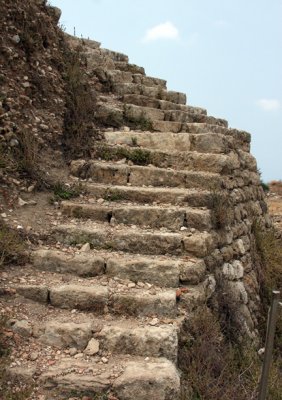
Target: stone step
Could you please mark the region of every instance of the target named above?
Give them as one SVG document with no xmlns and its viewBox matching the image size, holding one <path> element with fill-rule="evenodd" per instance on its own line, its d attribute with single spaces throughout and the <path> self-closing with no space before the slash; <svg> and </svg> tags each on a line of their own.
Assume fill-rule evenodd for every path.
<svg viewBox="0 0 282 400">
<path fill-rule="evenodd" d="M 115 397 L 121 400 L 145 400 L 149 399 L 160 400 L 174 400 L 179 398 L 180 394 L 180 379 L 179 374 L 174 364 L 170 361 L 164 358 L 160 358 L 156 359 L 152 358 L 144 360 L 144 357 L 124 357 L 120 356 L 117 358 L 111 357 L 106 364 L 97 364 L 96 360 L 89 359 L 88 361 L 69 358 L 64 358 L 55 364 L 44 369 L 38 380 L 36 377 L 39 368 L 18 367 L 10 370 L 10 373 L 22 381 L 33 378 L 42 391 L 43 389 L 49 396 L 54 392 L 56 399 L 58 393 L 60 399 L 69 399 L 75 397 L 82 398 L 85 396 L 93 398 L 106 398 L 107 394 L 110 390 Z"/>
<path fill-rule="evenodd" d="M 169 153 L 176 152 L 177 154 L 187 152 L 209 153 L 210 155 L 219 154 L 226 154 L 231 151 L 236 150 L 233 138 L 217 133 L 207 133 L 197 134 L 183 133 L 161 132 L 145 132 L 131 131 L 127 132 L 123 131 L 113 131 L 111 132 L 104 132 L 104 137 L 107 143 L 114 145 L 126 145 L 133 148 L 137 148 L 141 147 L 153 150 L 160 150 Z"/>
<path fill-rule="evenodd" d="M 121 228 L 120 226 L 112 227 L 108 224 L 96 224 L 84 221 L 76 225 L 72 224 L 66 224 L 55 227 L 53 233 L 55 238 L 62 243 L 70 245 L 77 244 L 90 243 L 91 247 L 95 249 L 103 249 L 148 255 L 166 255 L 204 257 L 213 249 L 215 245 L 212 234 L 205 232 L 198 232 L 192 233 L 188 231 L 184 231 L 180 233 L 139 229 L 132 227 Z"/>
<path fill-rule="evenodd" d="M 177 287 L 181 284 L 197 285 L 203 280 L 206 272 L 205 264 L 203 260 L 192 257 L 192 258 L 146 256 L 137 254 L 132 255 L 124 253 L 120 253 L 100 251 L 90 251 L 86 253 L 79 251 L 69 253 L 56 249 L 39 249 L 31 253 L 31 259 L 34 267 L 40 270 L 54 272 L 64 274 L 72 274 L 84 277 L 91 277 L 104 274 L 112 278 L 117 277 L 124 280 L 128 279 L 135 283 L 145 282 L 162 287 Z"/>
<path fill-rule="evenodd" d="M 124 110 L 124 117 L 129 120 L 139 120 L 140 118 L 144 118 L 149 119 L 152 123 L 154 120 L 161 121 L 165 121 L 178 122 L 183 124 L 188 123 L 205 123 L 223 126 L 227 128 L 228 124 L 227 121 L 203 114 L 193 112 L 193 113 L 186 112 L 181 110 L 162 110 L 154 108 L 139 106 L 130 104 L 126 104 Z M 111 112 L 111 108 L 109 108 L 109 113 Z"/>
<path fill-rule="evenodd" d="M 139 73 L 133 73 L 129 71 L 113 70 L 105 70 L 104 73 L 105 73 L 105 77 L 110 81 L 112 85 L 122 83 L 131 83 L 152 87 L 156 86 L 161 88 L 166 89 L 166 81 L 162 79 L 147 76 L 143 74 Z"/>
<path fill-rule="evenodd" d="M 72 175 L 85 179 L 91 178 L 95 182 L 99 183 L 117 185 L 125 185 L 129 184 L 133 186 L 163 186 L 170 187 L 195 188 L 207 189 L 215 186 L 222 187 L 224 180 L 220 175 L 213 173 L 206 172 L 184 171 L 180 170 L 178 171 L 161 168 L 145 166 L 130 166 L 126 164 L 110 163 L 91 161 L 87 162 L 83 160 L 76 160 L 71 163 L 70 171 Z"/>
<path fill-rule="evenodd" d="M 84 54 L 87 61 L 87 69 L 92 72 L 95 72 L 100 69 L 102 72 L 102 70 L 113 69 L 115 68 L 115 64 L 112 58 L 107 55 L 106 53 L 101 51 L 101 49 L 96 48 L 98 49 L 87 48 L 87 46 L 84 50 Z"/>
<path fill-rule="evenodd" d="M 110 58 L 115 62 L 123 62 L 128 63 L 129 59 L 128 56 L 122 53 L 118 52 L 103 48 L 100 48 L 101 52 L 106 55 L 106 56 Z"/>
<path fill-rule="evenodd" d="M 114 145 L 126 145 L 134 148 L 143 147 L 147 149 L 165 151 L 170 153 L 173 152 L 187 152 L 192 151 L 202 153 L 224 154 L 234 149 L 234 141 L 230 137 L 217 133 L 201 133 L 195 134 L 189 133 L 157 132 L 143 132 L 131 131 L 127 132 L 123 131 L 115 131 L 111 132 L 104 132 L 104 137 L 107 143 Z"/>
<path fill-rule="evenodd" d="M 183 132 L 192 133 L 194 129 L 190 127 L 192 126 L 190 125 L 197 124 L 200 126 L 205 123 L 196 123 L 198 122 L 191 123 L 183 123 L 179 122 L 171 121 L 151 120 L 151 129 L 149 130 L 160 132 L 171 132 L 176 133 Z M 217 125 L 221 128 L 225 128 L 225 130 L 219 130 L 226 132 L 227 124 L 226 120 L 214 119 L 213 117 L 209 117 L 205 116 L 206 117 L 206 121 L 213 120 L 207 125 L 216 124 L 213 126 L 217 126 Z M 204 132 L 199 129 L 200 134 L 201 133 L 206 133 Z"/>
<path fill-rule="evenodd" d="M 74 347 L 88 355 L 92 356 L 103 353 L 120 354 L 129 354 L 132 356 L 155 357 L 164 357 L 175 363 L 177 361 L 178 339 L 176 322 L 173 324 L 162 324 L 160 319 L 156 319 L 146 322 L 157 326 L 147 325 L 134 319 L 119 319 L 111 320 L 99 317 L 98 322 L 91 318 L 82 323 L 74 322 L 63 322 L 59 319 L 52 319 L 36 327 L 38 340 L 43 344 L 61 349 L 72 348 Z"/>
<path fill-rule="evenodd" d="M 210 211 L 187 207 L 183 208 L 170 206 L 171 207 L 160 206 L 128 205 L 119 205 L 114 203 L 109 205 L 97 204 L 90 204 L 78 202 L 62 201 L 61 207 L 63 214 L 70 217 L 91 219 L 95 221 L 107 222 L 113 225 L 117 224 L 136 225 L 149 228 L 158 229 L 163 227 L 173 231 L 179 231 L 181 227 L 194 228 L 200 231 L 210 231 L 212 227 Z"/>
<path fill-rule="evenodd" d="M 154 295 L 146 288 L 129 288 L 125 286 L 121 288 L 111 288 L 96 284 L 87 285 L 87 280 L 84 282 L 46 287 L 45 285 L 31 285 L 17 286 L 16 290 L 18 294 L 26 298 L 42 303 L 49 304 L 53 307 L 72 310 L 74 309 L 99 314 L 105 314 L 109 312 L 118 315 L 139 317 L 158 316 L 175 317 L 177 312 L 176 301 L 176 289 L 162 289 L 154 290 Z M 194 295 L 191 291 L 192 299 Z"/>
<path fill-rule="evenodd" d="M 204 207 L 211 208 L 211 196 L 210 192 L 206 190 L 196 189 L 163 188 L 153 187 L 143 187 L 121 186 L 107 185 L 87 183 L 83 182 L 88 195 L 93 196 L 97 199 L 101 198 L 110 201 L 118 202 L 127 201 L 136 203 L 159 204 L 163 204 L 186 205 L 190 207 Z"/>
<path fill-rule="evenodd" d="M 123 160 L 133 165 L 152 165 L 159 168 L 172 168 L 175 170 L 181 170 L 204 171 L 225 174 L 229 174 L 236 169 L 240 168 L 240 162 L 238 156 L 235 152 L 227 155 L 225 154 L 220 154 L 198 153 L 195 151 L 180 151 L 182 152 L 173 151 L 169 152 L 169 147 L 166 151 L 156 150 L 152 150 L 148 147 L 144 148 L 128 146 L 100 144 L 102 145 L 96 145 L 92 154 L 92 158 L 119 162 Z M 216 142 L 214 142 L 214 147 L 215 149 Z M 205 146 L 205 142 L 200 142 L 203 143 Z"/>
<path fill-rule="evenodd" d="M 179 110 L 190 113 L 190 114 L 194 113 L 207 115 L 207 111 L 203 108 L 186 105 L 173 103 L 173 102 L 158 99 L 141 95 L 128 94 L 123 96 L 122 97 L 122 101 L 127 104 L 131 104 L 139 106 L 146 107 L 154 108 L 162 110 Z"/>
<path fill-rule="evenodd" d="M 122 61 L 115 61 L 114 63 L 115 69 L 122 71 L 130 72 L 133 74 L 138 74 L 145 75 L 145 71 L 143 67 L 137 66 L 137 65 Z"/>
<path fill-rule="evenodd" d="M 178 92 L 172 91 L 163 90 L 162 86 L 155 86 L 151 87 L 139 84 L 129 83 L 115 83 L 112 89 L 117 95 L 122 96 L 128 94 L 143 95 L 149 97 L 160 99 L 179 104 L 186 104 L 186 94 Z"/>
</svg>

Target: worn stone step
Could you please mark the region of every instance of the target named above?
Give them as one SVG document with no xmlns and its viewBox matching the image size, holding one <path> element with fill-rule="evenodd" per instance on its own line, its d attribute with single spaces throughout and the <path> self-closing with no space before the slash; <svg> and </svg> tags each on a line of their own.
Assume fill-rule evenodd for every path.
<svg viewBox="0 0 282 400">
<path fill-rule="evenodd" d="M 82 253 L 84 252 L 69 253 L 56 249 L 39 249 L 31 253 L 31 259 L 34 267 L 40 270 L 49 271 L 63 274 L 67 273 L 85 277 L 91 277 L 104 274 L 110 277 L 117 277 L 121 279 L 128 279 L 134 283 L 145 282 L 162 287 L 177 287 L 181 284 L 199 284 L 204 278 L 206 271 L 205 264 L 203 260 L 192 257 L 188 258 L 159 257 L 147 256 L 136 254 L 134 256 L 124 253 L 120 253 L 100 251 Z"/>
<path fill-rule="evenodd" d="M 162 79 L 147 76 L 143 74 L 139 73 L 133 73 L 129 71 L 113 70 L 105 70 L 105 74 L 106 78 L 110 80 L 111 84 L 128 83 L 132 83 L 151 87 L 154 86 L 163 87 L 161 88 L 166 89 L 166 81 Z"/>
<path fill-rule="evenodd" d="M 160 316 L 175 317 L 177 309 L 176 304 L 176 293 L 175 289 L 164 289 L 156 291 L 152 294 L 145 288 L 132 288 L 124 287 L 121 289 L 113 289 L 106 286 L 92 284 L 88 287 L 86 282 L 46 287 L 38 285 L 28 285 L 16 287 L 17 293 L 29 299 L 43 303 L 49 304 L 54 307 L 65 309 L 85 311 L 100 314 L 104 314 L 108 312 L 119 315 L 127 315 L 136 317 L 147 316 Z"/>
<path fill-rule="evenodd" d="M 127 354 L 146 357 L 164 357 L 175 363 L 177 359 L 178 342 L 177 329 L 177 325 L 167 324 L 161 324 L 160 320 L 156 319 L 152 323 L 158 326 L 145 325 L 134 319 L 123 319 L 109 320 L 101 318 L 97 324 L 92 318 L 85 322 L 81 323 L 73 322 L 63 322 L 59 319 L 50 320 L 46 322 L 41 323 L 36 329 L 38 340 L 43 344 L 61 349 L 71 348 L 74 347 L 82 351 L 87 355 L 94 355 L 106 352 L 113 354 Z"/>
<path fill-rule="evenodd" d="M 147 86 L 153 86 L 158 85 L 156 86 L 161 87 L 164 89 L 166 89 L 166 84 L 167 84 L 166 80 L 158 78 L 147 76 L 145 76 L 141 74 L 133 74 L 133 83 L 140 84 Z"/>
<path fill-rule="evenodd" d="M 160 228 L 164 227 L 173 231 L 179 231 L 181 227 L 194 228 L 200 231 L 204 230 L 209 231 L 212 227 L 210 211 L 187 207 L 183 208 L 170 206 L 171 207 L 157 206 L 131 205 L 130 204 L 124 205 L 113 204 L 107 205 L 82 203 L 67 201 L 62 201 L 61 205 L 62 213 L 70 217 L 81 218 L 88 218 L 96 221 L 107 222 L 111 224 L 139 225 L 140 227 Z"/>
<path fill-rule="evenodd" d="M 127 94 L 143 95 L 149 97 L 155 98 L 168 101 L 179 104 L 186 104 L 186 94 L 178 92 L 172 91 L 167 91 L 162 88 L 162 86 L 148 86 L 140 84 L 128 83 L 115 83 L 112 88 L 115 93 L 120 96 L 123 96 Z"/>
<path fill-rule="evenodd" d="M 105 70 L 106 69 L 113 69 L 115 68 L 115 64 L 112 58 L 107 55 L 106 53 L 101 51 L 101 49 L 93 49 L 85 47 L 84 54 L 86 58 L 87 62 L 87 69 L 92 72 L 93 71 L 97 71 L 97 69 Z"/>
<path fill-rule="evenodd" d="M 127 94 L 122 97 L 122 101 L 127 104 L 131 104 L 139 106 L 146 107 L 154 108 L 162 110 L 179 110 L 190 113 L 190 114 L 195 113 L 207 115 L 206 109 L 201 108 L 187 105 L 179 104 L 168 101 L 155 98 L 149 97 L 142 95 Z"/>
<path fill-rule="evenodd" d="M 91 247 L 95 249 L 106 249 L 148 255 L 167 255 L 204 257 L 214 248 L 215 244 L 212 235 L 206 232 L 198 232 L 192 233 L 184 231 L 180 233 L 135 229 L 131 227 L 122 228 L 118 226 L 114 228 L 108 225 L 88 223 L 84 222 L 76 225 L 70 224 L 61 225 L 54 228 L 53 235 L 61 242 L 67 244 L 77 244 L 90 243 Z"/>
<path fill-rule="evenodd" d="M 126 145 L 135 148 L 142 147 L 153 150 L 159 150 L 170 153 L 173 152 L 181 153 L 186 152 L 193 152 L 215 154 L 225 154 L 235 150 L 235 144 L 233 139 L 234 138 L 217 133 L 209 133 L 197 134 L 183 133 L 161 132 L 142 132 L 132 131 L 128 132 L 122 131 L 115 131 L 111 132 L 104 132 L 104 137 L 107 143 L 114 145 Z"/>
<path fill-rule="evenodd" d="M 185 123 L 170 121 L 152 120 L 151 123 L 151 129 L 152 131 L 163 132 L 171 132 L 175 133 L 184 132 L 191 133 L 192 130 L 193 132 L 193 126 L 191 129 L 191 125 L 196 124 L 197 124 L 197 128 L 199 133 L 206 133 L 203 131 L 201 131 L 201 124 L 205 124 L 205 122 L 200 123 L 196 122 L 190 123 Z M 208 125 L 214 124 L 214 126 L 218 126 L 217 125 L 221 128 L 225 128 L 225 130 L 217 130 L 222 132 L 222 131 L 226 133 L 227 123 L 225 120 L 215 119 L 214 117 L 210 117 L 204 116 L 206 121 L 212 121 Z"/>
<path fill-rule="evenodd" d="M 106 56 L 110 58 L 115 62 L 124 62 L 128 63 L 129 59 L 128 56 L 122 53 L 107 49 L 103 48 L 100 48 L 101 52 L 105 54 Z"/>
<path fill-rule="evenodd" d="M 125 357 L 120 356 L 110 358 L 107 364 L 97 364 L 96 360 L 78 360 L 71 358 L 65 358 L 59 361 L 54 365 L 46 367 L 37 379 L 39 368 L 33 367 L 18 367 L 10 370 L 10 374 L 22 381 L 33 378 L 40 388 L 50 395 L 52 392 L 61 399 L 67 400 L 74 396 L 80 398 L 84 396 L 95 398 L 102 398 L 110 391 L 120 400 L 147 400 L 148 398 L 156 400 L 174 400 L 179 398 L 180 394 L 180 379 L 179 374 L 174 364 L 170 361 L 164 358 L 151 358 L 147 360 L 140 357 Z"/>
<path fill-rule="evenodd" d="M 143 67 L 137 66 L 137 65 L 122 61 L 115 61 L 114 63 L 115 67 L 117 70 L 130 72 L 133 74 L 140 74 L 145 75 L 145 71 Z"/>
<path fill-rule="evenodd" d="M 195 151 L 181 151 L 181 152 L 165 150 L 156 150 L 148 148 L 143 148 L 130 146 L 112 145 L 103 144 L 99 145 L 96 145 L 92 153 L 92 158 L 96 159 L 100 159 L 108 161 L 119 161 L 124 160 L 133 165 L 153 165 L 159 168 L 172 168 L 175 170 L 181 170 L 204 171 L 225 174 L 229 174 L 236 169 L 240 169 L 240 161 L 238 155 L 234 152 L 226 154 L 199 153 Z M 205 152 L 208 148 L 202 146 L 205 142 L 196 141 L 196 146 L 199 142 L 201 147 Z M 214 144 L 214 149 L 216 149 L 216 141 Z"/>
<path fill-rule="evenodd" d="M 125 104 L 124 114 L 125 118 L 135 120 L 142 118 L 146 118 L 151 121 L 157 120 L 161 121 L 165 120 L 166 121 L 178 122 L 183 124 L 188 123 L 205 123 L 223 126 L 227 128 L 228 124 L 227 121 L 222 119 L 217 118 L 203 114 L 193 112 L 193 113 L 186 112 L 181 110 L 162 110 L 154 108 L 140 106 L 129 104 Z"/>
<path fill-rule="evenodd" d="M 179 170 L 177 171 L 168 169 L 145 166 L 130 166 L 126 164 L 109 163 L 92 161 L 87 162 L 83 160 L 76 160 L 71 163 L 71 174 L 78 177 L 85 179 L 91 178 L 94 182 L 115 185 L 124 185 L 129 184 L 135 186 L 159 186 L 208 189 L 217 186 L 221 187 L 224 183 L 224 178 L 217 174 L 206 172 L 185 171 Z"/>
<path fill-rule="evenodd" d="M 211 195 L 208 190 L 194 189 L 167 188 L 149 187 L 116 186 L 113 185 L 93 184 L 89 182 L 82 182 L 88 194 L 98 199 L 102 198 L 108 201 L 120 202 L 123 201 L 128 201 L 136 203 L 163 204 L 186 205 L 190 207 L 204 207 L 211 208 Z"/>
</svg>

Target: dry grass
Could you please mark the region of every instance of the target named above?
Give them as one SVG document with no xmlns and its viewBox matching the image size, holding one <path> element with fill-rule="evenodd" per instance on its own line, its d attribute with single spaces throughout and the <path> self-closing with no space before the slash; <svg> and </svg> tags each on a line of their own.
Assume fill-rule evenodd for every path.
<svg viewBox="0 0 282 400">
<path fill-rule="evenodd" d="M 183 387 L 182 400 L 253 400 L 257 399 L 257 392 L 262 362 L 250 342 L 239 345 L 234 345 L 227 341 L 222 334 L 218 320 L 206 307 L 201 310 L 198 310 L 196 315 L 192 317 L 185 323 L 181 334 L 179 358 L 179 365 L 183 373 Z M 270 379 L 269 392 L 268 400 L 279 400 L 282 388 L 279 379 L 279 365 L 276 363 L 273 368 Z"/>
<path fill-rule="evenodd" d="M 76 52 L 65 51 L 65 64 L 66 62 L 64 77 L 66 85 L 67 95 L 66 110 L 64 120 L 64 142 L 65 152 L 68 158 L 75 156 L 89 156 L 92 145 L 92 140 L 94 133 L 94 128 L 96 100 L 95 93 L 92 91 L 87 83 L 87 78 L 81 64 L 82 62 L 82 56 L 79 50 Z"/>
<path fill-rule="evenodd" d="M 24 241 L 21 237 L 18 232 L 6 226 L 4 222 L 0 218 L 0 266 L 7 265 L 12 263 L 21 264 L 25 263 L 27 261 L 27 257 L 25 245 Z"/>
<path fill-rule="evenodd" d="M 278 290 L 282 291 L 282 239 L 274 228 L 264 229 L 260 223 L 256 222 L 253 225 L 253 231 L 255 239 L 255 249 L 258 257 L 257 262 L 257 273 L 259 278 L 260 290 L 260 296 L 264 312 L 264 317 L 260 323 L 266 325 L 267 311 L 270 304 L 273 290 Z M 282 317 L 280 313 L 277 323 L 274 351 L 277 358 L 277 362 L 279 362 L 282 369 Z M 262 332 L 265 335 L 264 329 Z"/>
<path fill-rule="evenodd" d="M 232 211 L 230 205 L 230 200 L 228 197 L 228 195 L 216 187 L 210 188 L 211 193 L 210 202 L 211 202 L 210 206 L 212 214 L 212 220 L 213 224 L 216 229 L 221 229 L 231 224 L 232 218 Z"/>
</svg>

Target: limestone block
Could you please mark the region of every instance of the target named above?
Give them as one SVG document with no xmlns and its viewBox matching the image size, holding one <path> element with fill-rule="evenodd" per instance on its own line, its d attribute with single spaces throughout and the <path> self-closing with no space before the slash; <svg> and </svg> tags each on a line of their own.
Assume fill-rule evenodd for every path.
<svg viewBox="0 0 282 400">
<path fill-rule="evenodd" d="M 104 258 L 89 254 L 69 254 L 55 250 L 47 250 L 41 249 L 32 253 L 32 258 L 33 264 L 37 269 L 52 271 L 62 273 L 72 273 L 81 276 L 93 276 L 100 275 L 104 273 L 104 262 L 105 264 Z"/>
<path fill-rule="evenodd" d="M 22 336 L 27 337 L 31 336 L 32 334 L 32 326 L 30 322 L 26 320 L 17 320 L 12 326 L 12 330 L 16 333 Z"/>
<path fill-rule="evenodd" d="M 242 278 L 244 273 L 244 269 L 242 264 L 240 261 L 236 260 L 231 263 L 226 263 L 223 265 L 222 272 L 225 277 L 230 280 L 237 280 Z"/>
<path fill-rule="evenodd" d="M 74 309 L 94 311 L 98 311 L 103 312 L 104 307 L 108 301 L 108 291 L 106 287 L 93 285 L 91 287 L 72 284 L 73 285 L 66 285 L 55 287 L 50 289 L 50 302 L 52 306 L 69 309 Z"/>
<path fill-rule="evenodd" d="M 17 293 L 18 293 L 23 296 L 32 300 L 43 303 L 47 303 L 48 297 L 48 290 L 47 286 L 25 285 L 26 286 L 21 286 L 17 287 Z"/>
<path fill-rule="evenodd" d="M 124 372 L 114 383 L 113 388 L 118 397 L 124 400 L 140 399 L 145 400 L 145 399 L 164 400 L 174 400 L 178 398 L 180 389 L 180 379 L 175 367 L 172 363 L 164 359 L 159 359 L 158 361 L 138 363 L 134 362 L 129 362 Z"/>
<path fill-rule="evenodd" d="M 60 348 L 74 347 L 78 349 L 84 349 L 90 339 L 92 334 L 91 327 L 91 323 L 72 323 L 74 322 L 63 323 L 59 321 L 48 321 L 43 328 L 40 328 L 41 332 L 39 339 L 40 341 L 49 346 L 54 346 Z"/>
</svg>

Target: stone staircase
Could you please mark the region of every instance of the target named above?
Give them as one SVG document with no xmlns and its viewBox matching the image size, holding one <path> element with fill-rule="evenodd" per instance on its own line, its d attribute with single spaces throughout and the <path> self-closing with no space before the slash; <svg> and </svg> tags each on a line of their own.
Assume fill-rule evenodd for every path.
<svg viewBox="0 0 282 400">
<path fill-rule="evenodd" d="M 100 93 L 96 117 L 107 120 L 113 118 L 123 123 L 116 129 L 110 127 L 104 130 L 104 141 L 96 143 L 91 160 L 74 160 L 70 167 L 70 182 L 81 183 L 87 194 L 77 199 L 60 203 L 65 221 L 51 231 L 51 238 L 32 253 L 32 265 L 26 269 L 24 283 L 15 284 L 16 300 L 25 313 L 32 316 L 32 321 L 23 327 L 17 322 L 14 327 L 36 351 L 37 356 L 19 366 L 14 362 L 10 372 L 21 377 L 32 377 L 38 388 L 38 399 L 64 399 L 175 400 L 180 398 L 180 372 L 178 368 L 178 337 L 183 321 L 207 301 L 215 289 L 215 278 L 210 272 L 217 263 L 232 262 L 234 256 L 229 251 L 238 243 L 237 261 L 247 250 L 246 231 L 239 203 L 243 200 L 255 206 L 261 197 L 255 162 L 249 153 L 250 136 L 246 132 L 229 129 L 225 120 L 207 116 L 206 110 L 186 105 L 186 94 L 166 90 L 165 80 L 145 76 L 144 68 L 130 64 L 124 55 L 100 48 L 97 42 L 84 40 L 83 49 L 87 59 L 89 73 L 96 76 L 95 87 Z M 234 210 L 240 212 L 232 227 L 219 232 L 215 225 L 213 205 L 214 187 L 234 199 Z M 146 130 L 134 129 L 133 124 L 145 126 Z M 73 47 L 79 39 L 69 38 Z"/>
</svg>

